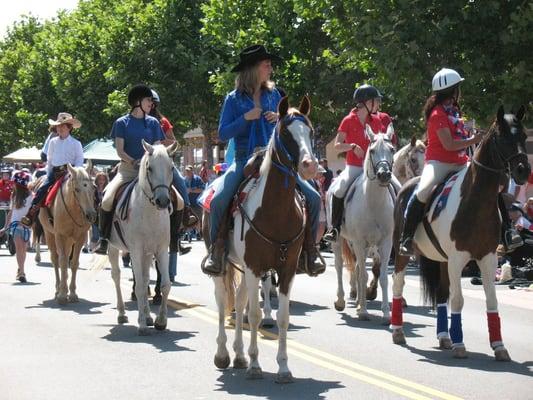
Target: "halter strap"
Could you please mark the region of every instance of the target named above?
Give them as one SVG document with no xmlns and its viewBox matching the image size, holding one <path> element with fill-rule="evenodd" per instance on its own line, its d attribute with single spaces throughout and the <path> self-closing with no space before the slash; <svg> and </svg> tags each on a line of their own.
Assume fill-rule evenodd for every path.
<svg viewBox="0 0 533 400">
<path fill-rule="evenodd" d="M 284 186 L 286 188 L 288 188 L 288 180 L 289 176 L 296 178 L 297 174 L 293 167 L 288 167 L 282 162 L 280 157 L 277 151 L 281 151 L 289 161 L 289 162 L 293 163 L 293 158 L 280 138 L 279 127 L 280 122 L 278 121 L 275 128 L 274 138 L 274 142 L 273 151 L 274 149 L 279 162 L 274 161 L 274 159 L 271 160 L 272 164 L 277 168 L 285 175 Z"/>
</svg>

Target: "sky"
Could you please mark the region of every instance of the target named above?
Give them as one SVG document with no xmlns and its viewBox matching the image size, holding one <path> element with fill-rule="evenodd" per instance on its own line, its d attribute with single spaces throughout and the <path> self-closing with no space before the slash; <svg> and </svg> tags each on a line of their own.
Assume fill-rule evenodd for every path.
<svg viewBox="0 0 533 400">
<path fill-rule="evenodd" d="M 0 16 L 0 37 L 4 37 L 8 28 L 16 21 L 20 19 L 21 15 L 30 14 L 43 20 L 53 18 L 61 8 L 70 10 L 75 8 L 79 0 L 0 0 L 0 5 L 1 9 Z"/>
</svg>

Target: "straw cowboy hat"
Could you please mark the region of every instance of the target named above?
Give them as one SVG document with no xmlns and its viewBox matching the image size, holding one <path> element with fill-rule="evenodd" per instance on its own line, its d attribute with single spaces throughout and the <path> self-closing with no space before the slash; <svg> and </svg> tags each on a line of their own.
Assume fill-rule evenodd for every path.
<svg viewBox="0 0 533 400">
<path fill-rule="evenodd" d="M 62 112 L 57 115 L 57 120 L 49 119 L 48 122 L 51 128 L 52 127 L 58 126 L 64 124 L 68 124 L 72 125 L 72 127 L 77 129 L 81 127 L 81 122 L 70 114 L 65 112 Z"/>
<path fill-rule="evenodd" d="M 269 53 L 263 45 L 256 45 L 258 44 L 247 47 L 239 53 L 240 61 L 236 66 L 232 68 L 231 72 L 238 72 L 243 70 L 248 67 L 256 64 L 261 61 L 269 59 L 275 62 L 280 62 L 283 60 L 279 56 Z"/>
</svg>

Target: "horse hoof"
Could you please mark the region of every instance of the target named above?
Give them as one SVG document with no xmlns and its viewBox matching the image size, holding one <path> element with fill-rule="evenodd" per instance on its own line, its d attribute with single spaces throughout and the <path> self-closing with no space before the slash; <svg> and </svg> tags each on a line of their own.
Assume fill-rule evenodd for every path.
<svg viewBox="0 0 533 400">
<path fill-rule="evenodd" d="M 355 290 L 351 290 L 350 293 L 350 299 L 354 299 L 353 300 L 357 299 L 357 291 Z"/>
<path fill-rule="evenodd" d="M 361 321 L 370 321 L 370 317 L 368 313 L 362 313 L 358 315 L 358 320 Z"/>
<path fill-rule="evenodd" d="M 271 318 L 263 318 L 261 326 L 264 328 L 270 328 L 274 327 L 275 323 L 275 321 Z"/>
<path fill-rule="evenodd" d="M 221 357 L 215 355 L 214 359 L 214 363 L 217 368 L 220 369 L 225 369 L 229 367 L 230 363 L 230 359 L 229 355 L 228 355 Z"/>
<path fill-rule="evenodd" d="M 401 345 L 405 345 L 406 343 L 405 335 L 403 331 L 399 330 L 395 330 L 392 334 L 393 342 L 394 344 Z"/>
<path fill-rule="evenodd" d="M 467 352 L 465 347 L 455 347 L 457 348 L 453 348 L 453 357 L 459 359 L 464 359 L 468 358 Z"/>
<path fill-rule="evenodd" d="M 293 383 L 294 381 L 294 379 L 291 372 L 289 371 L 290 372 L 278 373 L 275 382 L 279 384 L 284 384 Z"/>
<path fill-rule="evenodd" d="M 164 331 L 166 329 L 167 325 L 165 322 L 165 324 L 161 324 L 157 322 L 155 322 L 154 327 L 156 330 L 160 331 Z"/>
<path fill-rule="evenodd" d="M 451 339 L 447 337 L 444 337 L 439 339 L 439 348 L 447 350 L 452 349 L 452 344 Z"/>
<path fill-rule="evenodd" d="M 495 360 L 498 361 L 507 361 L 507 362 L 511 361 L 510 355 L 509 355 L 508 351 L 504 348 L 496 350 L 495 349 L 494 355 L 495 353 Z"/>
<path fill-rule="evenodd" d="M 146 325 L 149 326 L 154 326 L 154 322 L 152 317 L 147 317 L 146 320 Z"/>
<path fill-rule="evenodd" d="M 345 302 L 335 302 L 334 304 L 336 311 L 342 312 L 345 308 Z"/>
<path fill-rule="evenodd" d="M 128 323 L 128 317 L 125 315 L 121 315 L 117 317 L 118 324 L 123 324 Z"/>
<path fill-rule="evenodd" d="M 71 303 L 79 302 L 79 300 L 78 296 L 74 294 L 75 295 L 69 295 L 68 297 L 68 301 Z"/>
<path fill-rule="evenodd" d="M 246 359 L 244 358 L 235 357 L 233 361 L 233 368 L 236 369 L 244 369 L 248 368 L 248 363 Z"/>
<path fill-rule="evenodd" d="M 149 336 L 151 333 L 149 328 L 147 327 L 139 327 L 138 330 L 138 335 L 141 336 Z"/>
<path fill-rule="evenodd" d="M 66 295 L 64 296 L 57 295 L 56 299 L 58 304 L 61 305 L 66 305 L 68 303 L 68 299 Z"/>
<path fill-rule="evenodd" d="M 249 367 L 246 372 L 246 379 L 254 380 L 257 379 L 261 379 L 263 378 L 262 369 L 259 367 Z"/>
<path fill-rule="evenodd" d="M 389 326 L 391 322 L 390 316 L 384 316 L 383 315 L 381 324 L 385 326 Z"/>
</svg>

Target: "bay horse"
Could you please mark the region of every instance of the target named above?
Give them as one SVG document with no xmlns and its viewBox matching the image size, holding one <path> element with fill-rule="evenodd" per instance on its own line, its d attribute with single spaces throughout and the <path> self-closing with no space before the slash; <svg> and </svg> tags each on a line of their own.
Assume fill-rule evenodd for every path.
<svg viewBox="0 0 533 400">
<path fill-rule="evenodd" d="M 364 131 L 371 142 L 364 161 L 363 172 L 354 182 L 348 191 L 345 200 L 345 218 L 341 231 L 341 237 L 345 239 L 348 245 L 344 247 L 346 261 L 356 263 L 355 276 L 352 271 L 351 284 L 356 283 L 357 307 L 357 315 L 360 320 L 369 320 L 366 304 L 370 291 L 375 291 L 377 282 L 373 282 L 371 290 L 367 291 L 368 276 L 365 263 L 369 249 L 373 262 L 373 271 L 379 271 L 379 282 L 382 289 L 382 306 L 383 318 L 388 324 L 390 316 L 390 308 L 388 300 L 388 275 L 387 270 L 392 244 L 394 200 L 390 191 L 394 148 L 391 141 L 394 134 L 394 127 L 390 123 L 386 133 L 374 133 L 368 124 Z M 333 248 L 334 252 L 338 286 L 335 307 L 338 311 L 344 310 L 345 305 L 342 273 L 343 265 L 343 241 L 340 237 Z"/>
<path fill-rule="evenodd" d="M 243 276 L 237 288 L 235 298 L 235 340 L 232 346 L 236 354 L 233 363 L 233 368 L 247 368 L 246 375 L 248 379 L 262 378 L 262 371 L 258 359 L 257 333 L 261 317 L 258 294 L 259 282 L 263 274 L 271 269 L 276 271 L 279 277 L 279 305 L 277 313 L 278 339 L 278 349 L 277 360 L 279 368 L 276 379 L 278 383 L 286 383 L 294 381 L 288 366 L 287 345 L 287 331 L 289 323 L 289 306 L 290 292 L 303 243 L 306 226 L 306 213 L 305 208 L 296 189 L 298 173 L 304 179 L 310 179 L 315 175 L 318 164 L 311 147 L 312 125 L 308 117 L 311 106 L 309 99 L 304 97 L 298 109 L 289 107 L 288 98 L 284 97 L 278 105 L 279 119 L 268 145 L 266 153 L 260 168 L 260 177 L 254 189 L 249 192 L 247 200 L 239 207 L 240 211 L 235 217 L 234 230 L 230 235 L 228 260 L 243 271 Z M 224 277 L 214 277 L 216 298 L 219 311 L 219 327 L 217 339 L 218 346 L 214 361 L 217 368 L 227 368 L 231 362 L 226 345 L 227 339 L 224 326 L 226 305 L 233 293 L 224 286 Z M 248 299 L 249 305 L 249 320 L 251 336 L 248 352 L 251 361 L 249 366 L 244 354 L 242 337 L 243 319 L 243 312 Z"/>
<path fill-rule="evenodd" d="M 172 157 L 177 149 L 177 142 L 167 147 L 160 145 L 151 145 L 143 140 L 142 144 L 146 152 L 140 162 L 138 179 L 132 182 L 130 200 L 126 200 L 128 188 L 123 194 L 115 211 L 109 244 L 108 257 L 112 267 L 112 276 L 115 286 L 117 298 L 118 323 L 122 324 L 128 321 L 125 311 L 120 282 L 119 251 L 129 251 L 134 276 L 136 281 L 135 292 L 138 308 L 138 335 L 149 335 L 149 326 L 153 326 L 158 330 L 165 330 L 167 325 L 167 301 L 171 286 L 168 267 L 169 261 L 168 251 L 170 239 L 170 220 L 172 171 L 173 167 Z M 158 315 L 154 323 L 150 313 L 147 290 L 150 276 L 150 268 L 154 256 L 158 263 L 161 276 L 161 291 L 162 299 Z M 130 201 L 122 209 L 121 201 Z"/>
<path fill-rule="evenodd" d="M 76 276 L 79 265 L 79 258 L 81 250 L 86 241 L 88 230 L 96 219 L 97 213 L 94 206 L 94 199 L 95 187 L 90 177 L 89 172 L 92 168 L 90 160 L 86 169 L 82 167 L 73 167 L 67 163 L 68 174 L 60 186 L 57 194 L 48 208 L 42 207 L 39 211 L 38 218 L 44 230 L 45 236 L 56 278 L 56 290 L 55 297 L 60 306 L 70 302 L 78 302 L 76 291 Z M 69 265 L 71 270 L 71 278 L 67 291 L 68 269 Z"/>
<path fill-rule="evenodd" d="M 394 154 L 393 173 L 394 175 L 402 185 L 410 179 L 421 175 L 425 160 L 425 155 L 426 145 L 421 140 L 417 140 L 413 134 L 409 143 L 403 147 Z"/>
<path fill-rule="evenodd" d="M 526 135 L 522 124 L 525 108 L 521 107 L 516 115 L 506 114 L 502 105 L 488 132 L 476 150 L 470 163 L 447 181 L 446 188 L 449 193 L 445 209 L 439 206 L 440 214 L 433 219 L 440 195 L 427 206 L 428 214 L 424 223 L 418 226 L 414 239 L 417 252 L 420 256 L 420 266 L 425 298 L 430 300 L 437 309 L 437 336 L 441 348 L 452 348 L 454 358 L 466 358 L 467 354 L 463 339 L 461 313 L 464 301 L 461 290 L 461 272 L 470 260 L 475 260 L 480 268 L 486 300 L 490 344 L 494 352 L 496 361 L 510 361 L 510 356 L 503 343 L 494 281 L 497 264 L 496 250 L 501 236 L 501 217 L 498 207 L 498 194 L 509 173 L 519 185 L 527 181 L 531 170 L 525 148 Z M 406 344 L 403 330 L 402 309 L 400 302 L 404 286 L 405 268 L 409 258 L 396 252 L 393 286 L 392 335 L 394 344 Z M 415 188 L 419 178 L 407 182 L 399 193 L 395 211 L 395 222 L 394 243 L 397 251 L 402 228 L 406 205 Z M 447 300 L 448 290 L 451 309 L 451 324 L 448 330 Z"/>
</svg>

